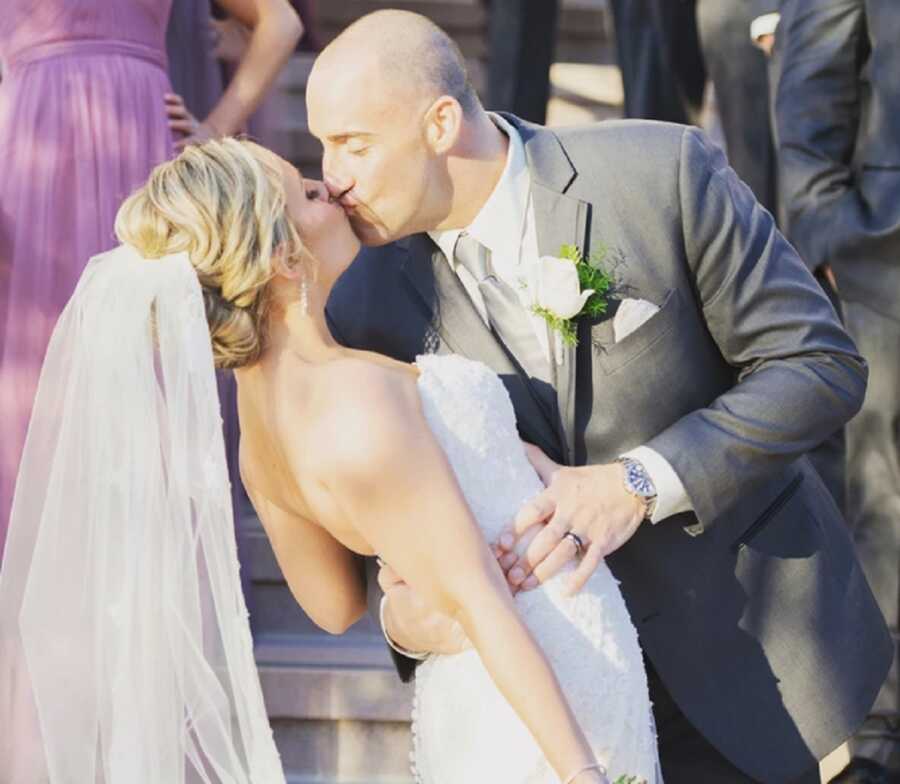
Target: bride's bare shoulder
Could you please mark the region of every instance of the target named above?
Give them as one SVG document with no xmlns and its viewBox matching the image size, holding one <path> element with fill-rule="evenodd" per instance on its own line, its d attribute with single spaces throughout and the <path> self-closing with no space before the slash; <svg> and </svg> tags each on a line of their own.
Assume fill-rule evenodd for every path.
<svg viewBox="0 0 900 784">
<path fill-rule="evenodd" d="M 360 461 L 370 466 L 379 454 L 390 448 L 392 438 L 401 430 L 417 423 L 422 418 L 417 386 L 417 377 L 414 369 L 398 364 L 384 364 L 356 358 L 348 358 L 332 362 L 323 377 L 319 387 L 316 430 L 318 443 L 323 445 L 325 457 L 347 466 Z"/>
</svg>

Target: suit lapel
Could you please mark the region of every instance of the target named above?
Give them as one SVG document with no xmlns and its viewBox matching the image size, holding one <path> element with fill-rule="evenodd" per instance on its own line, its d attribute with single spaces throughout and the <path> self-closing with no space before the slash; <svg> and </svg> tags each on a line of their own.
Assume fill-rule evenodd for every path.
<svg viewBox="0 0 900 784">
<path fill-rule="evenodd" d="M 568 244 L 577 245 L 582 252 L 589 253 L 590 204 L 564 193 L 576 174 L 557 137 L 552 132 L 540 127 L 523 124 L 511 117 L 515 121 L 523 137 L 532 177 L 532 195 L 539 255 L 558 256 L 563 245 Z M 565 447 L 566 463 L 573 463 L 575 450 L 576 348 L 563 344 L 561 361 L 557 361 L 555 352 L 552 360 L 560 415 L 560 437 Z M 551 344 L 556 342 L 551 334 Z"/>
<path fill-rule="evenodd" d="M 550 454 L 561 455 L 561 446 L 559 434 L 527 376 L 514 360 L 492 330 L 485 324 L 458 277 L 451 268 L 443 254 L 426 234 L 410 237 L 404 272 L 420 297 L 432 323 L 445 343 L 454 353 L 483 362 L 502 377 L 518 414 L 520 427 L 528 438 Z"/>
</svg>

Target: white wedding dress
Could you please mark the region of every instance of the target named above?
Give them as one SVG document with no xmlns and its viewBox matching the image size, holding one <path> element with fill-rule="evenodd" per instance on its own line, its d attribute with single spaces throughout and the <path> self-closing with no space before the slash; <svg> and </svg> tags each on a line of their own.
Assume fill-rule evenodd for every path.
<svg viewBox="0 0 900 784">
<path fill-rule="evenodd" d="M 564 573 L 535 590 L 518 594 L 516 601 L 519 612 L 549 659 L 598 760 L 606 766 L 611 783 L 624 775 L 653 784 L 661 784 L 654 726 L 641 650 L 618 584 L 604 563 L 575 597 L 564 596 Z M 413 771 L 418 784 L 556 784 L 558 779 L 524 725 L 495 687 L 475 650 L 454 656 L 432 656 L 417 669 L 413 718 Z M 426 419 L 448 458 L 464 494 L 488 542 L 496 540 L 524 502 L 544 489 L 521 446 L 511 401 L 499 377 L 482 364 L 457 356 L 426 355 L 418 358 L 420 394 Z"/>
</svg>

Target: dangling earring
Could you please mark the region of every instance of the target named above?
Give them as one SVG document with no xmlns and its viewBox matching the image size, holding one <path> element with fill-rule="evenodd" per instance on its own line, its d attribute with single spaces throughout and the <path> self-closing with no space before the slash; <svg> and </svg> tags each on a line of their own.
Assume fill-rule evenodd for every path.
<svg viewBox="0 0 900 784">
<path fill-rule="evenodd" d="M 300 305 L 301 303 L 301 309 L 304 315 L 308 315 L 309 311 L 309 286 L 307 273 L 304 271 L 301 278 L 300 288 L 301 298 Z"/>
</svg>

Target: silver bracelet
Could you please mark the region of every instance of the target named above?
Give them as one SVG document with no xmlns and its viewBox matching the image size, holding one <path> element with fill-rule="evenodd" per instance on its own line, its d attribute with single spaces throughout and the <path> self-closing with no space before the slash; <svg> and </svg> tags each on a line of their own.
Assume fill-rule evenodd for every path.
<svg viewBox="0 0 900 784">
<path fill-rule="evenodd" d="M 385 594 L 381 599 L 379 609 L 379 619 L 383 635 L 387 643 L 394 651 L 403 656 L 409 658 L 419 661 L 425 661 L 431 654 L 427 652 L 416 652 L 410 651 L 397 644 L 391 639 L 386 630 L 384 616 L 387 595 Z"/>
<path fill-rule="evenodd" d="M 571 784 L 580 775 L 585 772 L 592 770 L 598 770 L 605 778 L 607 774 L 607 771 L 605 767 L 597 762 L 586 766 L 576 771 L 565 780 L 564 784 Z"/>
</svg>

